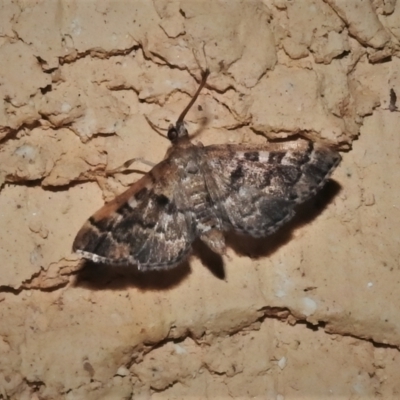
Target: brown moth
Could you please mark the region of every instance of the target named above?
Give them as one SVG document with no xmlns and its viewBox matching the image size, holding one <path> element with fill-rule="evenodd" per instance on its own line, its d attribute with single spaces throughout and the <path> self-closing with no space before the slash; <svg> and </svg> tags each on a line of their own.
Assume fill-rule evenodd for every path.
<svg viewBox="0 0 400 400">
<path fill-rule="evenodd" d="M 203 73 L 201 83 L 196 93 L 175 124 L 169 127 L 168 138 L 172 144 L 164 159 L 127 190 L 105 205 L 92 216 L 79 231 L 73 243 L 73 250 L 87 259 L 112 265 L 133 265 L 144 271 L 171 268 L 183 261 L 189 253 L 195 239 L 199 238 L 215 252 L 221 254 L 225 253 L 224 231 L 233 230 L 241 234 L 257 237 L 266 237 L 292 218 L 295 206 L 310 198 L 324 185 L 341 160 L 339 153 L 323 145 L 302 139 L 283 143 L 267 143 L 263 145 L 235 144 L 202 146 L 191 143 L 183 120 L 207 81 L 208 70 Z"/>
</svg>

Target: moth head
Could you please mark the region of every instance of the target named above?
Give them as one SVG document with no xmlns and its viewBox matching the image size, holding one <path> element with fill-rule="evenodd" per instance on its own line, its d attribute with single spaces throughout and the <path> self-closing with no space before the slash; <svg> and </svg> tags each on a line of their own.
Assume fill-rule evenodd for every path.
<svg viewBox="0 0 400 400">
<path fill-rule="evenodd" d="M 178 121 L 175 126 L 171 124 L 170 125 L 168 129 L 167 135 L 169 140 L 173 143 L 180 139 L 184 137 L 188 137 L 188 132 L 185 126 L 183 121 Z"/>
<path fill-rule="evenodd" d="M 175 126 L 171 124 L 168 129 L 167 135 L 169 140 L 173 143 L 180 139 L 188 136 L 188 132 L 184 124 L 184 119 L 187 113 L 193 105 L 199 95 L 201 90 L 205 86 L 207 78 L 211 72 L 207 69 L 202 72 L 202 78 L 199 87 L 191 100 L 179 117 L 175 125 Z"/>
</svg>

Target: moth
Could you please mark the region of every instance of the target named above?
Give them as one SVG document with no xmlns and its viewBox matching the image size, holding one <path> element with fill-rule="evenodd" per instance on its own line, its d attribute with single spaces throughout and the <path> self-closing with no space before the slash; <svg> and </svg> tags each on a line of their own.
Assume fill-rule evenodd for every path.
<svg viewBox="0 0 400 400">
<path fill-rule="evenodd" d="M 205 145 L 191 143 L 183 120 L 205 85 L 210 71 L 206 70 L 202 75 L 202 80 L 195 94 L 174 125 L 170 125 L 167 135 L 172 145 L 169 149 L 164 159 L 127 190 L 105 205 L 86 221 L 73 242 L 73 251 L 92 261 L 106 264 L 134 266 L 143 271 L 169 269 L 181 263 L 189 254 L 194 241 L 199 238 L 216 253 L 223 255 L 226 251 L 224 232 L 230 230 L 257 238 L 270 235 L 294 216 L 296 206 L 308 199 L 321 189 L 341 160 L 338 152 L 326 146 L 303 139 L 262 145 L 247 144 Z"/>
</svg>

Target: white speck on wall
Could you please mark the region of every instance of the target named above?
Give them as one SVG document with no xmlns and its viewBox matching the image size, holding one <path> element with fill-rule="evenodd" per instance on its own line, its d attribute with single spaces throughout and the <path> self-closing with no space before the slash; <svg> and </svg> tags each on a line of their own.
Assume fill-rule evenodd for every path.
<svg viewBox="0 0 400 400">
<path fill-rule="evenodd" d="M 30 253 L 30 263 L 35 266 L 36 265 L 40 265 L 43 259 L 43 257 L 38 247 L 35 247 Z"/>
<path fill-rule="evenodd" d="M 370 281 L 367 285 L 368 288 L 371 288 L 373 285 L 372 281 L 371 283 Z"/>
<path fill-rule="evenodd" d="M 185 348 L 177 344 L 175 344 L 174 347 L 176 354 L 186 354 L 187 352 Z"/>
<path fill-rule="evenodd" d="M 304 297 L 302 300 L 302 303 L 303 307 L 302 312 L 305 314 L 303 315 L 309 316 L 316 312 L 317 307 L 317 303 L 312 299 L 308 297 Z"/>
<path fill-rule="evenodd" d="M 286 292 L 282 290 L 278 290 L 275 292 L 275 296 L 279 298 L 285 297 L 286 296 Z"/>
<path fill-rule="evenodd" d="M 182 89 L 182 83 L 178 81 L 166 80 L 166 84 L 171 87 L 175 89 Z"/>
<path fill-rule="evenodd" d="M 366 392 L 364 384 L 364 377 L 359 375 L 358 377 L 357 375 L 356 381 L 352 386 L 355 393 L 359 395 L 363 395 L 367 393 Z"/>
<path fill-rule="evenodd" d="M 294 285 L 289 273 L 287 270 L 287 266 L 284 262 L 280 261 L 276 266 L 276 276 L 275 285 L 276 289 L 274 292 L 276 297 L 281 298 L 287 296 L 291 291 Z"/>
<path fill-rule="evenodd" d="M 22 145 L 15 150 L 14 154 L 30 161 L 33 161 L 36 157 L 38 152 L 36 148 L 32 146 L 28 145 Z"/>
<path fill-rule="evenodd" d="M 129 370 L 124 366 L 122 366 L 118 368 L 116 375 L 121 376 L 125 376 L 129 375 Z"/>
<path fill-rule="evenodd" d="M 79 119 L 79 123 L 77 124 L 76 125 L 81 136 L 89 137 L 92 131 L 94 131 L 97 123 L 96 117 L 94 112 L 90 109 L 87 109 L 85 115 Z"/>
<path fill-rule="evenodd" d="M 71 25 L 71 30 L 73 34 L 77 36 L 80 35 L 80 34 L 82 30 L 81 25 L 79 19 L 76 18 L 72 20 Z"/>
<path fill-rule="evenodd" d="M 64 102 L 61 107 L 62 114 L 63 113 L 68 113 L 71 109 L 72 108 L 70 104 L 65 102 Z"/>
<path fill-rule="evenodd" d="M 122 316 L 117 312 L 115 312 L 110 314 L 110 318 L 114 324 L 120 324 L 122 320 Z"/>
<path fill-rule="evenodd" d="M 282 357 L 278 362 L 278 365 L 281 370 L 283 370 L 285 367 L 287 363 L 287 361 L 286 357 Z"/>
<path fill-rule="evenodd" d="M 284 400 L 285 398 L 283 395 L 279 394 L 276 396 L 276 400 Z"/>
</svg>

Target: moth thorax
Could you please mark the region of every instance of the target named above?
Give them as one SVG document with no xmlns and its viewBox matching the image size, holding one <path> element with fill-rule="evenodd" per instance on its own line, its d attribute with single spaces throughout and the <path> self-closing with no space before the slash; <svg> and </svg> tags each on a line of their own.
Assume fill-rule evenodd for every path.
<svg viewBox="0 0 400 400">
<path fill-rule="evenodd" d="M 189 160 L 186 166 L 186 169 L 189 174 L 196 174 L 200 171 L 199 170 L 198 166 L 195 161 L 191 160 Z"/>
</svg>

